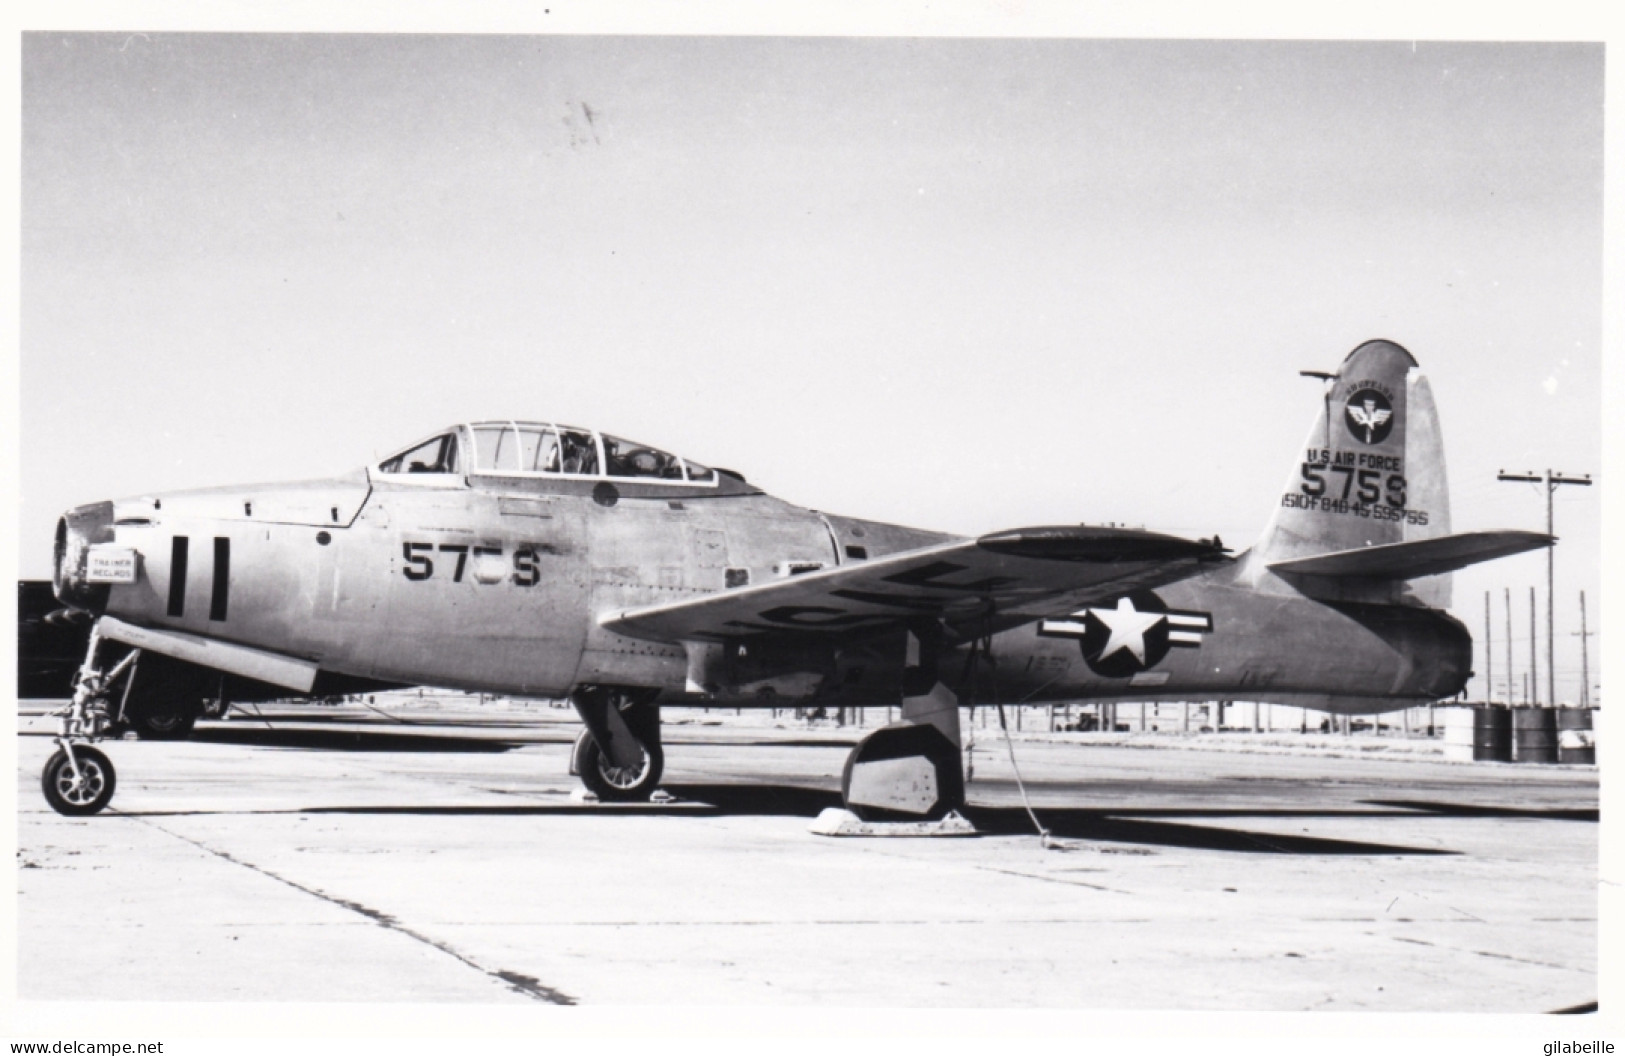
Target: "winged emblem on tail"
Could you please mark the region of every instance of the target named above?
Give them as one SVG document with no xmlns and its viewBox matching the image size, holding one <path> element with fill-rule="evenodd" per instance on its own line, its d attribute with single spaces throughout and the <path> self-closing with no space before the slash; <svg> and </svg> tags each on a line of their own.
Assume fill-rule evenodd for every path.
<svg viewBox="0 0 1625 1056">
<path fill-rule="evenodd" d="M 1369 444 L 1378 442 L 1381 438 L 1375 435 L 1392 417 L 1392 409 L 1384 407 L 1378 407 L 1375 400 L 1367 398 L 1359 406 L 1351 402 L 1347 407 L 1347 412 L 1356 427 L 1364 430 L 1364 441 Z"/>
</svg>

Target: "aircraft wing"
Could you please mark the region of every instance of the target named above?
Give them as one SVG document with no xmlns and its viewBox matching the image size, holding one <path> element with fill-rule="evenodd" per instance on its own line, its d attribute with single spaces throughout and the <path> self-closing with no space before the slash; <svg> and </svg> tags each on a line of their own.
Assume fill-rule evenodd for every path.
<svg viewBox="0 0 1625 1056">
<path fill-rule="evenodd" d="M 1194 541 L 1140 530 L 1079 526 L 1017 529 L 923 548 L 682 601 L 607 614 L 598 622 L 615 633 L 656 641 L 721 640 L 763 634 L 861 635 L 917 619 L 938 619 L 965 629 L 966 637 L 992 625 L 1002 628 L 1186 577 L 1211 562 L 1229 559 L 1218 540 Z"/>
</svg>

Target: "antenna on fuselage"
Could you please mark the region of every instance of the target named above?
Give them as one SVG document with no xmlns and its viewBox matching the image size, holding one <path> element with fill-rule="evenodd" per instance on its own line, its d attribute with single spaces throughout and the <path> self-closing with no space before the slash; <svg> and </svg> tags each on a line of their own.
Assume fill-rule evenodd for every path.
<svg viewBox="0 0 1625 1056">
<path fill-rule="evenodd" d="M 1312 370 L 1299 370 L 1300 376 L 1315 378 L 1321 380 L 1324 384 L 1324 393 L 1323 398 L 1325 409 L 1323 419 L 1325 426 L 1324 448 L 1329 451 L 1331 447 L 1330 435 L 1331 431 L 1331 414 L 1330 407 L 1333 385 L 1340 375 L 1336 373 Z"/>
</svg>

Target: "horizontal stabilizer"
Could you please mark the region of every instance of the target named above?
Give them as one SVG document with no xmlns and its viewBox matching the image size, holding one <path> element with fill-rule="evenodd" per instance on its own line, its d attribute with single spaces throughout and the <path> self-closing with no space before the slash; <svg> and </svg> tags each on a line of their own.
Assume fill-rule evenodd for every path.
<svg viewBox="0 0 1625 1056">
<path fill-rule="evenodd" d="M 1387 580 L 1404 580 L 1450 572 L 1481 562 L 1553 545 L 1555 537 L 1540 533 L 1523 531 L 1495 531 L 1456 534 L 1341 551 L 1273 563 L 1268 566 L 1274 572 L 1327 577 L 1359 577 Z"/>
</svg>

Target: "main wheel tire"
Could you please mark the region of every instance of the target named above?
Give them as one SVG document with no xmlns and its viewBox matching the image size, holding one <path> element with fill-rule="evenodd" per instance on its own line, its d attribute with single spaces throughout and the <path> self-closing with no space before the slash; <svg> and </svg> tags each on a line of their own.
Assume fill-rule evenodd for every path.
<svg viewBox="0 0 1625 1056">
<path fill-rule="evenodd" d="M 76 780 L 73 766 L 65 750 L 59 749 L 50 757 L 42 773 L 42 790 L 47 801 L 58 813 L 69 816 L 86 816 L 98 813 L 109 803 L 115 791 L 116 775 L 112 764 L 102 752 L 89 746 L 75 746 L 74 757 L 78 765 L 80 777 Z"/>
<path fill-rule="evenodd" d="M 635 768 L 619 767 L 603 753 L 589 731 L 584 730 L 577 740 L 573 756 L 573 768 L 587 788 L 605 802 L 646 801 L 658 786 L 663 770 L 663 750 L 659 744 L 640 744 L 643 755 L 642 764 Z"/>
<path fill-rule="evenodd" d="M 964 780 L 959 748 L 945 734 L 929 723 L 894 724 L 873 731 L 860 740 L 848 756 L 842 775 L 842 798 L 846 807 L 864 821 L 903 820 L 940 820 L 951 811 L 961 810 L 965 804 Z"/>
<path fill-rule="evenodd" d="M 189 736 L 199 716 L 197 709 L 186 703 L 176 702 L 154 702 L 131 708 L 127 718 L 130 725 L 143 740 L 179 740 Z"/>
</svg>

